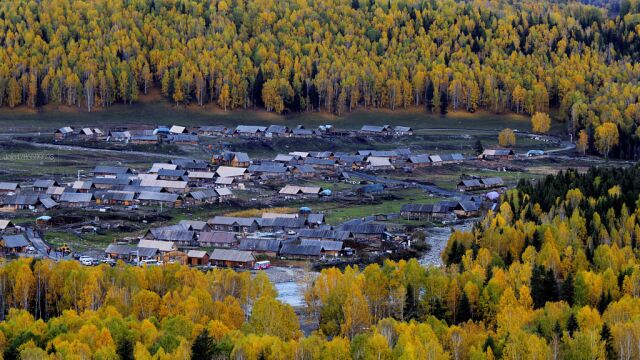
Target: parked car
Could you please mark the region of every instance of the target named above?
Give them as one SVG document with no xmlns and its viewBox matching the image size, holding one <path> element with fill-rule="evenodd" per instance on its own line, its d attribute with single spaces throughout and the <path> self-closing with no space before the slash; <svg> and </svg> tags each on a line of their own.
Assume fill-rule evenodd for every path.
<svg viewBox="0 0 640 360">
<path fill-rule="evenodd" d="M 267 269 L 271 267 L 271 265 L 270 261 L 266 260 L 264 261 L 259 261 L 255 263 L 254 268 L 256 270 L 262 270 Z"/>
<path fill-rule="evenodd" d="M 157 266 L 161 264 L 157 261 L 158 260 L 153 259 L 146 259 L 138 262 L 138 265 L 141 266 Z"/>
<path fill-rule="evenodd" d="M 94 259 L 88 256 L 82 256 L 79 258 L 79 262 L 83 265 L 86 266 L 90 266 L 94 265 Z"/>
<path fill-rule="evenodd" d="M 101 262 L 109 265 L 113 267 L 114 266 L 116 265 L 116 260 L 109 258 L 103 258 Z"/>
</svg>

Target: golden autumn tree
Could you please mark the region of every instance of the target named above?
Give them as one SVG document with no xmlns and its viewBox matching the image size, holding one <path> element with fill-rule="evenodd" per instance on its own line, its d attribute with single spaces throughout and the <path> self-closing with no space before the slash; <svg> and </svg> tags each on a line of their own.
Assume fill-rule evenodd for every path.
<svg viewBox="0 0 640 360">
<path fill-rule="evenodd" d="M 610 122 L 606 122 L 596 128 L 594 138 L 596 147 L 601 154 L 608 158 L 609 153 L 613 147 L 617 146 L 619 141 L 619 135 L 618 128 L 615 124 Z"/>
<path fill-rule="evenodd" d="M 532 128 L 533 132 L 544 134 L 548 133 L 550 129 L 551 124 L 551 120 L 548 114 L 540 112 L 536 112 L 531 118 Z"/>
<path fill-rule="evenodd" d="M 512 129 L 508 128 L 504 128 L 499 134 L 498 137 L 498 142 L 500 146 L 506 147 L 510 147 L 515 146 L 516 142 L 516 137 L 515 133 Z"/>
<path fill-rule="evenodd" d="M 589 146 L 589 136 L 586 130 L 582 130 L 581 129 L 578 135 L 578 140 L 576 145 L 576 149 L 584 155 L 585 155 L 587 150 Z"/>
</svg>

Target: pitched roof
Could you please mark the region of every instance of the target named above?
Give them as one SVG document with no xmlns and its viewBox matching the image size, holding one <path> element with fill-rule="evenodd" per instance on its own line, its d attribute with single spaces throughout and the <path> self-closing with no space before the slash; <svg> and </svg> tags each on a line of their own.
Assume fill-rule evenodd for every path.
<svg viewBox="0 0 640 360">
<path fill-rule="evenodd" d="M 343 249 L 343 241 L 319 240 L 304 239 L 299 242 L 303 246 L 319 246 L 325 251 L 339 251 Z"/>
<path fill-rule="evenodd" d="M 73 133 L 73 128 L 66 126 L 68 127 L 63 127 L 56 130 L 56 132 L 58 132 L 64 134 Z"/>
<path fill-rule="evenodd" d="M 259 225 L 265 228 L 270 227 L 274 228 L 295 229 L 299 229 L 305 227 L 307 222 L 306 218 L 291 218 L 279 217 L 277 218 L 262 218 L 258 220 Z"/>
<path fill-rule="evenodd" d="M 377 157 L 397 157 L 399 154 L 394 150 L 372 150 L 370 154 L 370 156 Z"/>
<path fill-rule="evenodd" d="M 133 251 L 135 251 L 135 248 L 127 245 L 109 244 L 105 250 L 106 255 L 107 254 L 128 255 Z"/>
<path fill-rule="evenodd" d="M 275 157 L 274 161 L 279 162 L 288 162 L 294 159 L 295 157 L 294 155 L 286 154 L 279 154 Z"/>
<path fill-rule="evenodd" d="M 445 213 L 449 212 L 449 207 L 442 204 L 406 204 L 401 207 L 401 212 L 407 212 L 430 213 Z"/>
<path fill-rule="evenodd" d="M 246 173 L 247 169 L 248 168 L 238 167 L 221 166 L 216 170 L 216 174 L 220 177 L 235 177 L 242 176 Z"/>
<path fill-rule="evenodd" d="M 188 174 L 189 179 L 212 179 L 216 176 L 214 172 L 206 171 L 189 171 Z"/>
<path fill-rule="evenodd" d="M 226 249 L 215 249 L 210 255 L 211 260 L 218 261 L 246 262 L 252 262 L 256 260 L 250 252 L 246 251 L 232 250 Z"/>
<path fill-rule="evenodd" d="M 182 169 L 178 170 L 179 169 L 159 169 L 157 173 L 158 176 L 175 177 L 181 177 L 187 174 L 186 170 Z"/>
<path fill-rule="evenodd" d="M 138 194 L 142 192 L 162 192 L 163 189 L 160 187 L 145 187 L 138 185 L 126 185 L 121 188 L 118 188 L 123 191 L 127 191 L 132 192 Z"/>
<path fill-rule="evenodd" d="M 202 126 L 198 129 L 201 131 L 218 132 L 223 132 L 227 130 L 227 127 L 223 125 L 214 125 L 212 126 Z"/>
<path fill-rule="evenodd" d="M 425 154 L 420 154 L 422 155 L 415 155 L 411 156 L 408 158 L 408 162 L 416 164 L 427 164 L 431 162 L 430 158 L 429 156 Z"/>
<path fill-rule="evenodd" d="M 340 226 L 339 225 L 338 230 L 347 231 L 356 234 L 383 234 L 386 230 L 386 226 L 382 224 L 344 224 Z"/>
<path fill-rule="evenodd" d="M 197 258 L 201 259 L 205 257 L 207 254 L 207 252 L 206 251 L 198 250 L 190 250 L 187 252 L 187 256 L 190 258 Z"/>
<path fill-rule="evenodd" d="M 482 185 L 479 179 L 462 179 L 458 184 L 458 186 L 471 187 L 481 187 Z"/>
<path fill-rule="evenodd" d="M 209 199 L 217 198 L 218 197 L 218 193 L 213 189 L 205 189 L 203 190 L 199 190 L 190 192 L 189 195 L 195 200 L 201 201 Z"/>
<path fill-rule="evenodd" d="M 235 130 L 239 133 L 252 133 L 265 132 L 267 128 L 263 126 L 256 126 L 238 125 Z"/>
<path fill-rule="evenodd" d="M 207 228 L 208 226 L 207 222 L 206 221 L 194 220 L 181 220 L 178 224 L 184 227 L 188 230 L 201 231 Z"/>
<path fill-rule="evenodd" d="M 29 245 L 28 241 L 27 240 L 23 234 L 18 234 L 16 235 L 8 235 L 2 236 L 2 241 L 4 245 L 4 247 L 9 248 L 16 248 L 25 247 Z"/>
<path fill-rule="evenodd" d="M 343 163 L 360 163 L 364 162 L 365 158 L 365 156 L 363 155 L 345 155 L 339 157 L 339 161 Z"/>
<path fill-rule="evenodd" d="M 170 241 L 165 241 L 151 240 L 144 239 L 140 240 L 137 246 L 140 248 L 150 248 L 157 249 L 160 251 L 166 252 L 173 251 L 175 247 L 174 243 Z"/>
<path fill-rule="evenodd" d="M 500 186 L 504 185 L 502 178 L 498 177 L 491 177 L 489 178 L 481 178 L 480 181 L 483 184 L 487 186 Z"/>
<path fill-rule="evenodd" d="M 288 169 L 283 163 L 262 163 L 264 164 L 256 165 L 250 165 L 248 169 L 249 172 L 270 173 L 285 173 L 289 170 Z"/>
<path fill-rule="evenodd" d="M 228 177 L 220 177 L 216 179 L 215 184 L 222 185 L 229 185 L 233 184 L 234 178 Z"/>
<path fill-rule="evenodd" d="M 365 132 L 381 132 L 386 131 L 390 128 L 389 127 L 388 125 L 381 126 L 365 125 L 364 125 L 360 130 L 360 131 Z"/>
<path fill-rule="evenodd" d="M 326 239 L 341 240 L 345 240 L 351 237 L 351 232 L 347 231 L 327 230 L 313 229 L 302 229 L 298 231 L 298 237 L 303 239 L 306 238 Z"/>
<path fill-rule="evenodd" d="M 302 135 L 306 136 L 309 135 L 313 135 L 313 131 L 309 129 L 294 129 L 293 131 L 292 129 L 292 134 L 295 135 Z"/>
<path fill-rule="evenodd" d="M 287 185 L 278 192 L 281 194 L 287 195 L 308 194 L 319 194 L 322 190 L 323 189 L 319 187 L 305 186 Z"/>
<path fill-rule="evenodd" d="M 91 193 L 62 193 L 59 199 L 59 202 L 78 203 L 87 203 L 92 201 L 93 199 L 93 194 Z"/>
<path fill-rule="evenodd" d="M 307 152 L 294 151 L 289 153 L 291 155 L 299 156 L 303 158 L 305 158 L 309 156 L 309 153 Z"/>
<path fill-rule="evenodd" d="M 315 173 L 315 169 L 312 166 L 308 165 L 296 165 L 295 168 L 296 171 L 303 174 L 307 173 L 307 174 L 311 173 Z"/>
<path fill-rule="evenodd" d="M 514 154 L 513 150 L 507 149 L 485 149 L 482 155 L 489 156 L 507 156 L 512 155 Z"/>
<path fill-rule="evenodd" d="M 173 125 L 169 130 L 170 133 L 175 134 L 181 134 L 185 132 L 186 131 L 186 127 L 183 126 Z"/>
<path fill-rule="evenodd" d="M 73 190 L 74 189 L 81 190 L 90 190 L 93 186 L 93 182 L 91 181 L 74 181 L 72 185 Z"/>
<path fill-rule="evenodd" d="M 61 195 L 64 191 L 65 193 L 65 187 L 56 186 L 52 186 L 48 188 L 47 187 L 46 194 L 49 195 Z"/>
<path fill-rule="evenodd" d="M 322 252 L 322 247 L 319 245 L 305 245 L 293 243 L 285 243 L 280 250 L 280 255 L 306 256 L 320 256 Z"/>
<path fill-rule="evenodd" d="M 231 244 L 237 242 L 236 238 L 234 233 L 228 232 L 202 232 L 198 238 L 198 242 L 202 244 Z"/>
<path fill-rule="evenodd" d="M 179 181 L 163 180 L 143 179 L 140 184 L 142 186 L 148 186 L 165 188 L 176 189 L 186 189 L 187 185 L 187 181 Z"/>
<path fill-rule="evenodd" d="M 263 212 L 261 216 L 262 219 L 264 219 L 271 218 L 269 219 L 276 218 L 298 218 L 298 214 L 275 213 L 272 212 Z"/>
<path fill-rule="evenodd" d="M 132 256 L 134 254 L 139 257 L 152 257 L 156 255 L 159 249 L 155 248 L 153 248 L 141 247 L 139 246 L 134 248 L 131 252 Z"/>
<path fill-rule="evenodd" d="M 55 180 L 45 179 L 38 179 L 40 180 L 36 180 L 33 185 L 34 188 L 48 188 L 52 186 L 57 186 L 57 182 Z"/>
<path fill-rule="evenodd" d="M 19 186 L 19 184 L 18 183 L 8 182 L 0 182 L 0 190 L 7 191 L 16 190 Z"/>
<path fill-rule="evenodd" d="M 307 221 L 311 224 L 320 224 L 324 223 L 325 219 L 325 218 L 324 214 L 316 213 L 312 213 L 314 214 L 309 214 L 307 217 Z"/>
<path fill-rule="evenodd" d="M 307 165 L 327 165 L 325 166 L 335 165 L 338 161 L 333 159 L 328 159 L 311 157 L 307 157 L 303 162 Z"/>
<path fill-rule="evenodd" d="M 129 191 L 104 191 L 95 193 L 95 198 L 98 199 L 114 201 L 133 201 L 136 193 Z"/>
<path fill-rule="evenodd" d="M 460 201 L 457 207 L 455 207 L 464 211 L 477 211 L 480 209 L 479 208 L 478 204 L 472 201 Z"/>
<path fill-rule="evenodd" d="M 283 125 L 271 125 L 267 128 L 266 132 L 269 133 L 283 134 L 288 132 L 289 130 L 289 128 L 287 126 Z"/>
<path fill-rule="evenodd" d="M 46 209 L 50 209 L 54 207 L 58 206 L 58 203 L 54 201 L 51 197 L 47 196 L 40 196 L 39 200 L 43 205 Z"/>
<path fill-rule="evenodd" d="M 11 220 L 5 219 L 1 219 L 0 222 L 0 230 L 4 230 L 8 228 L 13 226 L 13 222 L 12 224 Z"/>
<path fill-rule="evenodd" d="M 222 187 L 224 188 L 216 188 L 215 190 L 219 197 L 227 196 L 232 196 L 233 194 L 233 193 L 230 188 L 226 188 Z"/>
<path fill-rule="evenodd" d="M 272 239 L 241 239 L 238 247 L 240 250 L 255 251 L 259 251 L 278 252 L 282 243 L 280 240 Z"/>
<path fill-rule="evenodd" d="M 144 191 L 139 194 L 137 199 L 140 200 L 162 201 L 167 202 L 174 202 L 178 200 L 179 196 L 178 194 L 169 193 L 153 192 Z"/>
<path fill-rule="evenodd" d="M 256 224 L 258 219 L 254 218 L 234 217 L 216 216 L 213 218 L 208 220 L 209 225 L 230 225 L 237 224 L 240 226 L 252 226 L 255 222 Z"/>
<path fill-rule="evenodd" d="M 113 185 L 111 186 L 120 185 L 128 185 L 131 183 L 131 179 L 125 177 L 109 178 L 95 177 L 92 181 L 94 185 Z"/>
<path fill-rule="evenodd" d="M 392 166 L 392 165 L 389 158 L 387 157 L 381 157 L 369 156 L 367 160 L 371 167 L 385 167 Z"/>
</svg>

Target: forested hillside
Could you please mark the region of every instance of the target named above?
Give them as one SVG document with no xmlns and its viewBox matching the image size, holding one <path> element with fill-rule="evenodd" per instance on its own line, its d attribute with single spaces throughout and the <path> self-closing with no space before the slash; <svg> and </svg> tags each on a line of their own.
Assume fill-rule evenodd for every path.
<svg viewBox="0 0 640 360">
<path fill-rule="evenodd" d="M 628 169 L 594 169 L 583 176 L 572 170 L 533 185 L 525 182 L 505 195 L 498 211 L 487 216 L 470 232 L 454 232 L 442 257 L 448 265 L 442 268 L 424 268 L 415 260 L 371 265 L 365 268 L 327 269 L 305 288 L 306 320 L 319 330 L 304 337 L 293 309 L 275 300 L 275 291 L 262 272 L 253 279 L 248 272 L 238 273 L 231 270 L 216 270 L 206 273 L 175 264 L 158 267 L 107 266 L 83 267 L 77 263 L 23 260 L 0 263 L 0 313 L 6 320 L 0 323 L 0 351 L 5 359 L 82 358 L 107 359 L 152 359 L 294 359 L 636 359 L 640 357 L 640 261 L 638 251 L 640 232 L 639 166 Z"/>
<path fill-rule="evenodd" d="M 640 115 L 638 78 L 640 74 L 639 1 L 623 0 L 616 8 L 616 18 L 601 8 L 571 2 L 558 4 L 535 1 L 503 1 L 456 2 L 443 0 L 421 1 L 333 0 L 310 1 L 230 0 L 199 1 L 191 0 L 62 0 L 40 1 L 3 1 L 0 6 L 0 106 L 37 106 L 52 103 L 91 108 L 109 106 L 117 102 L 132 103 L 152 87 L 160 88 L 167 100 L 180 104 L 217 104 L 224 109 L 260 106 L 275 112 L 317 110 L 340 113 L 358 108 L 395 108 L 419 105 L 434 111 L 487 109 L 495 112 L 512 111 L 520 113 L 548 112 L 550 107 L 559 109 L 558 117 L 576 134 L 582 128 L 610 121 L 621 126 L 622 154 L 632 153 L 635 145 L 626 140 L 635 134 Z"/>
</svg>

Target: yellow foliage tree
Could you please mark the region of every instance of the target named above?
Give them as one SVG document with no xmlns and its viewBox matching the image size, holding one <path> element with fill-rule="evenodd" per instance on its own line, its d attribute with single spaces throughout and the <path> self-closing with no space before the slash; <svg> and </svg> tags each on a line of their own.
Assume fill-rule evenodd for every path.
<svg viewBox="0 0 640 360">
<path fill-rule="evenodd" d="M 510 147 L 515 146 L 516 142 L 516 137 L 515 133 L 512 129 L 508 128 L 504 128 L 499 134 L 498 137 L 498 142 L 500 146 L 506 147 Z"/>
<path fill-rule="evenodd" d="M 618 127 L 614 123 L 606 122 L 596 128 L 595 133 L 595 145 L 599 152 L 607 158 L 611 149 L 618 145 L 619 140 L 619 136 Z"/>
<path fill-rule="evenodd" d="M 532 128 L 533 132 L 545 134 L 549 132 L 551 124 L 551 120 L 548 114 L 540 112 L 536 112 L 531 118 Z"/>
</svg>

